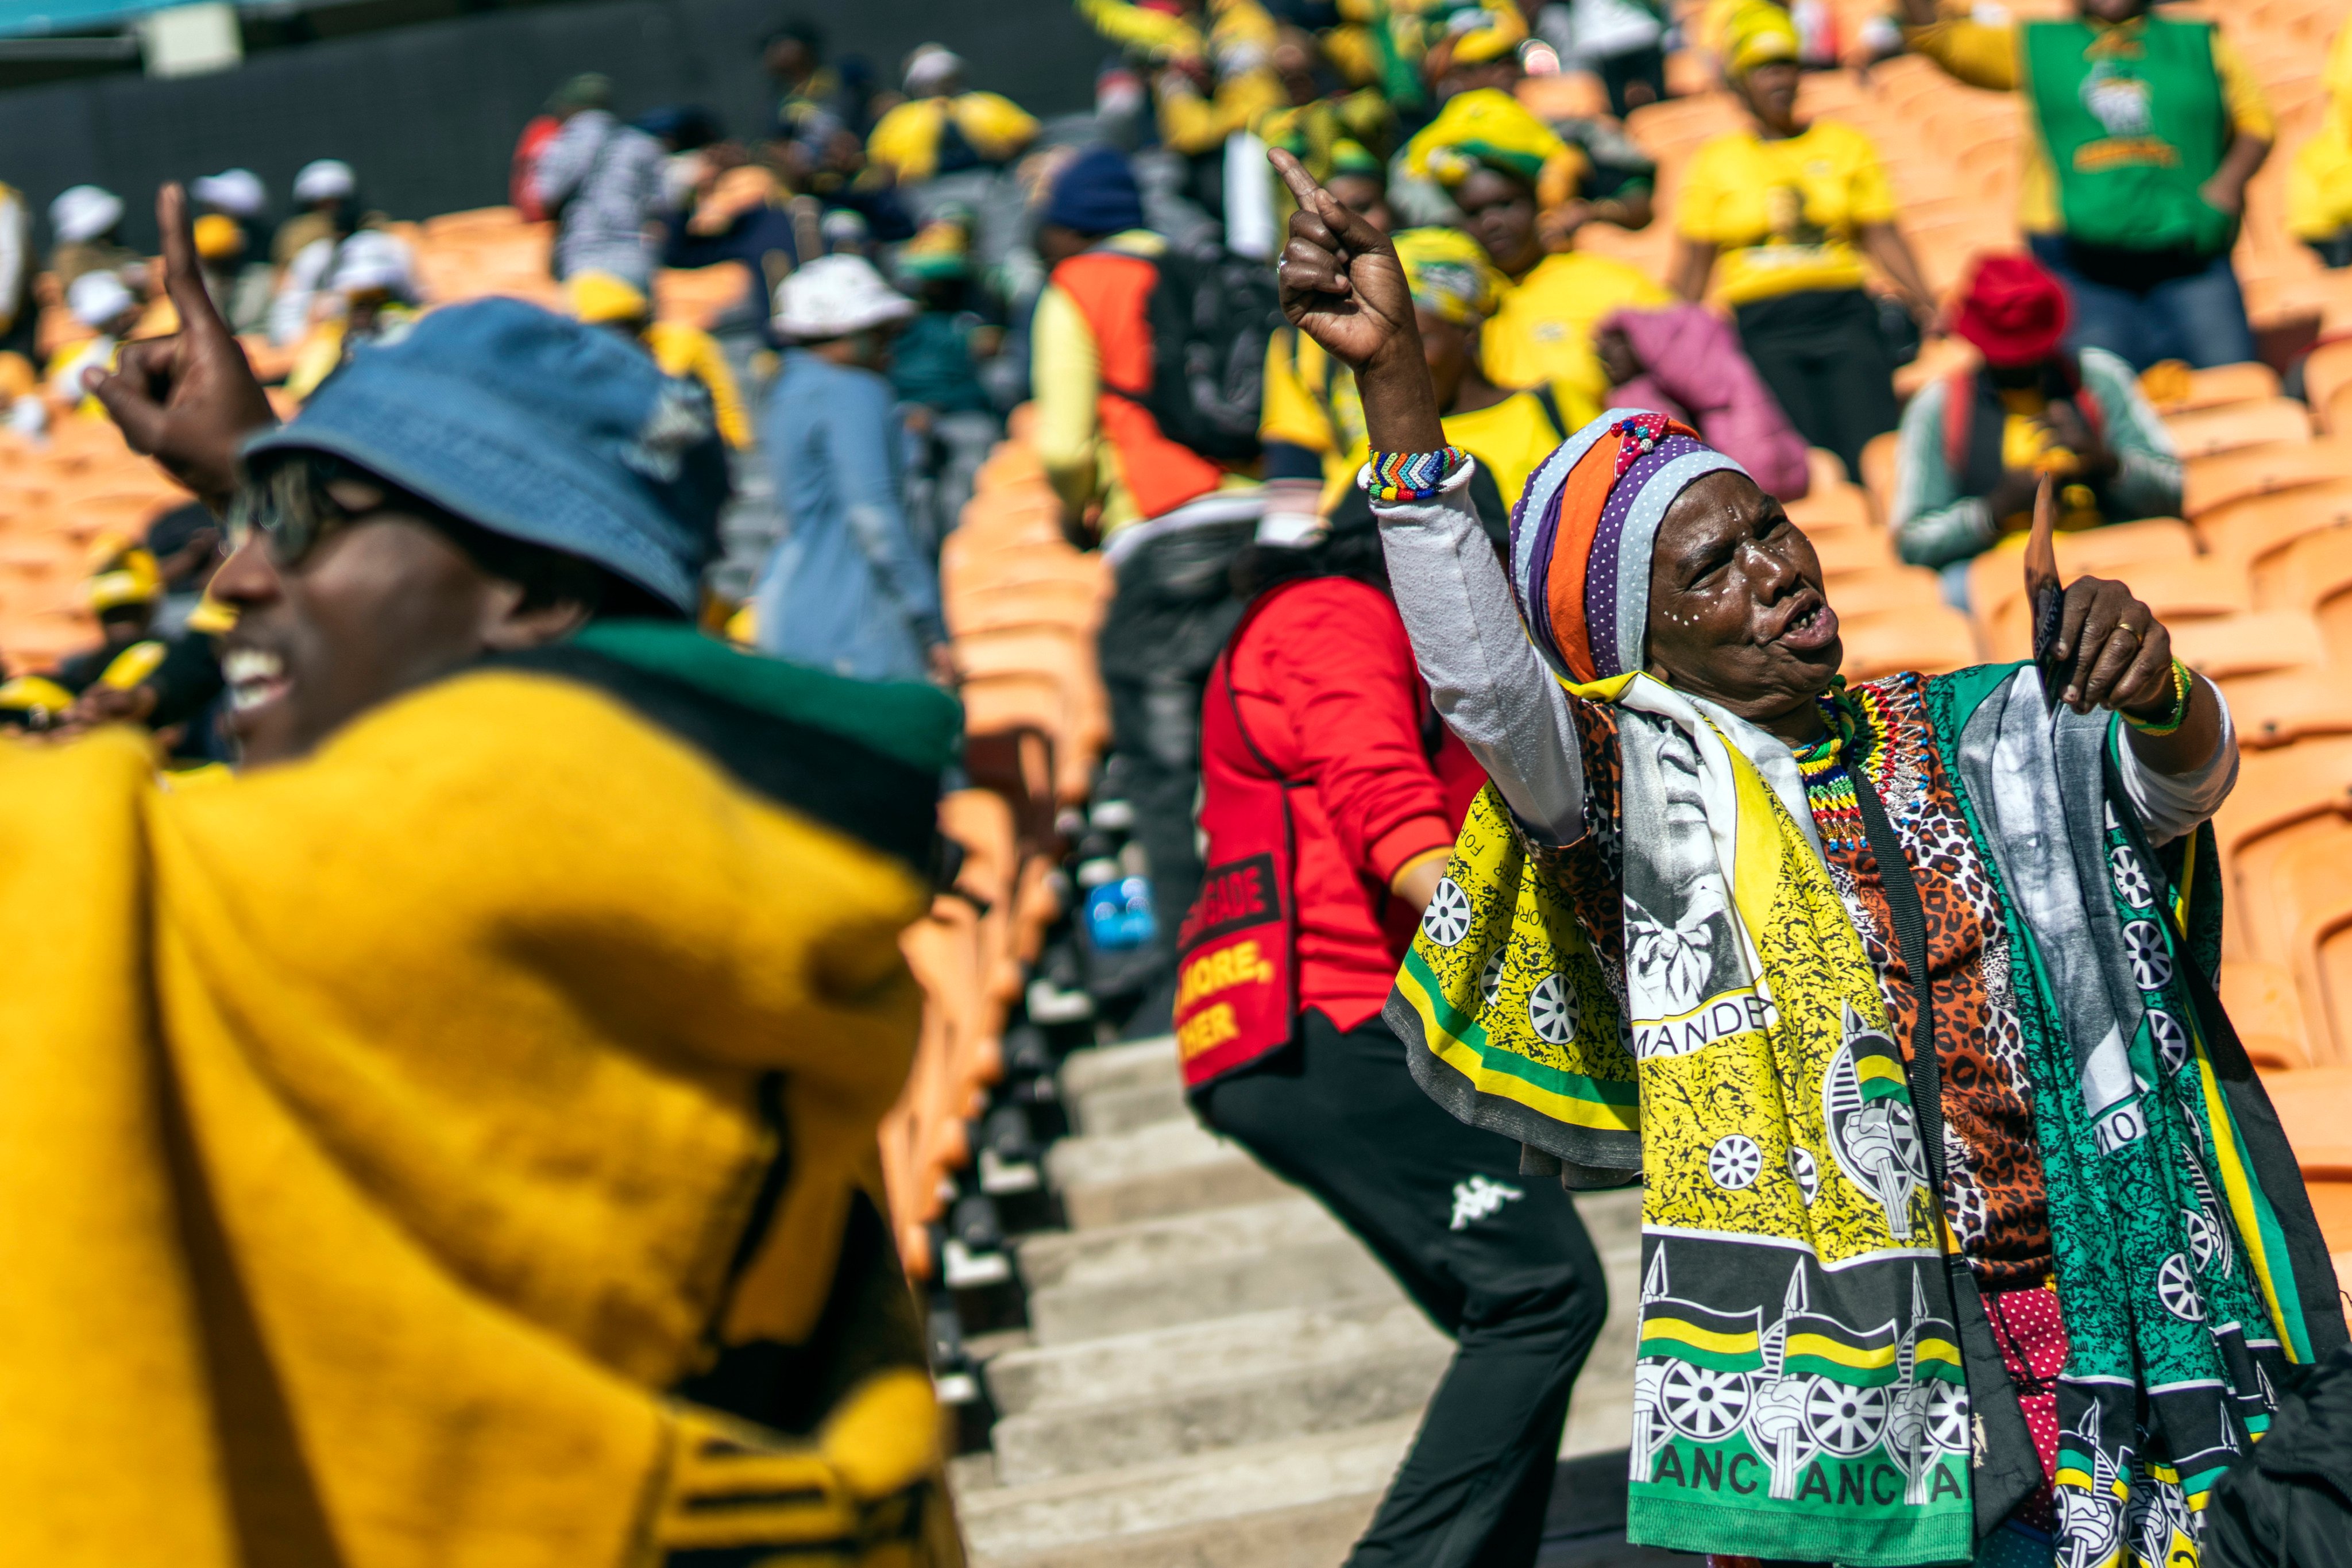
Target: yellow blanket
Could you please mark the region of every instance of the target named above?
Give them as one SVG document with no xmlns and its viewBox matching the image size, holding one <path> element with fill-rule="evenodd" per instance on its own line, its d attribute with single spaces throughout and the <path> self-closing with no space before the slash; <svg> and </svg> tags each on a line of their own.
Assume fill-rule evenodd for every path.
<svg viewBox="0 0 2352 1568">
<path fill-rule="evenodd" d="M 124 733 L 0 753 L 0 948 L 15 960 L 0 1014 L 0 1529 L 7 1560 L 51 1568 L 332 1564 L 346 1568 L 520 1568 L 657 1563 L 684 1549 L 778 1545 L 797 1562 L 953 1563 L 959 1548 L 938 1475 L 937 1418 L 920 1360 L 876 1348 L 913 1321 L 898 1280 L 857 1380 L 805 1436 L 790 1437 L 664 1396 L 732 1345 L 803 1342 L 815 1328 L 857 1189 L 879 1200 L 874 1128 L 908 1068 L 919 1003 L 895 940 L 928 897 L 908 867 L 748 792 L 699 754 L 595 690 L 541 675 L 481 672 L 399 700 L 349 728 L 310 760 L 178 795 L 158 790 L 143 747 Z"/>
</svg>

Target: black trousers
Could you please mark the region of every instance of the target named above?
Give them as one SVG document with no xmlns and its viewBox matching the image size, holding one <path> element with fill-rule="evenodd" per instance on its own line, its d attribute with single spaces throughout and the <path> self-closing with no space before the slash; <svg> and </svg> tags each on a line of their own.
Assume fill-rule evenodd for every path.
<svg viewBox="0 0 2352 1568">
<path fill-rule="evenodd" d="M 1864 289 L 1804 290 L 1736 307 L 1735 317 L 1744 350 L 1793 425 L 1811 446 L 1834 452 L 1846 466 L 1849 479 L 1859 484 L 1861 450 L 1873 437 L 1897 428 L 1898 414 L 1887 349 L 1879 330 L 1876 305 Z"/>
<path fill-rule="evenodd" d="M 1519 1177 L 1517 1143 L 1462 1123 L 1420 1090 L 1405 1064 L 1405 1047 L 1378 1017 L 1345 1032 L 1312 1010 L 1302 1016 L 1300 1038 L 1266 1065 L 1212 1084 L 1196 1098 L 1202 1119 L 1286 1179 L 1307 1190 L 1363 1240 L 1459 1349 L 1372 1523 L 1349 1557 L 1349 1568 L 1528 1568 L 1537 1554 L 1571 1386 L 1606 1316 L 1606 1287 L 1597 1255 L 1568 1194 L 1551 1179 Z"/>
<path fill-rule="evenodd" d="M 1196 841 L 1194 807 L 1200 784 L 1200 713 L 1207 678 L 1243 610 L 1228 585 L 1231 562 L 1255 534 L 1255 521 L 1204 526 L 1160 537 L 1139 548 L 1118 569 L 1116 594 L 1098 637 L 1098 657 L 1110 707 L 1112 746 L 1136 819 L 1132 836 L 1146 852 L 1157 920 L 1160 970 L 1130 1030 L 1165 1032 L 1174 993 L 1174 934 L 1199 891 L 1204 869 Z"/>
</svg>

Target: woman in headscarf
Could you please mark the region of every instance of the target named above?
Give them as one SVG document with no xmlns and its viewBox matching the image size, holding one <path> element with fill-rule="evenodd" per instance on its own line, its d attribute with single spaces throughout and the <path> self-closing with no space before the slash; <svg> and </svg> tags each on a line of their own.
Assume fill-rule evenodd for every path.
<svg viewBox="0 0 2352 1568">
<path fill-rule="evenodd" d="M 1515 510 L 1508 571 L 1494 563 L 1460 498 L 1473 465 L 1445 443 L 1393 250 L 1310 186 L 1279 268 L 1288 317 L 1356 370 L 1372 453 L 1366 468 L 1398 605 L 1436 706 L 1495 783 L 1473 807 L 1388 1009 L 1423 1088 L 1465 1121 L 1515 1136 L 1572 1185 L 1643 1182 L 1644 1244 L 1627 1534 L 1635 1542 L 1730 1557 L 1855 1563 L 2193 1562 L 2206 1490 L 2270 1424 L 2284 1376 L 2347 1342 L 2331 1264 L 2277 1122 L 2210 988 L 2220 929 L 2210 816 L 2234 779 L 2236 747 L 2219 692 L 2171 659 L 2167 631 L 2123 584 L 2083 578 L 2053 596 L 2046 662 L 1843 685 L 1838 627 L 1811 545 L 1738 466 L 1662 416 L 1613 411 L 1579 431 L 1539 467 Z"/>
<path fill-rule="evenodd" d="M 1750 113 L 1752 128 L 1723 133 L 1700 146 L 1683 181 L 1677 219 L 1679 247 L 1669 282 L 1687 300 L 1704 298 L 1719 262 L 1721 299 L 1733 309 L 1744 348 L 1791 421 L 1812 445 L 1836 453 L 1856 479 L 1863 446 L 1897 425 L 1892 361 L 1865 279 L 1864 255 L 1881 269 L 1924 330 L 1935 328 L 1935 300 L 1899 230 L 1893 194 L 1871 141 L 1848 124 L 1799 115 L 1799 35 L 1788 11 L 1768 0 L 1749 0 L 1726 24 L 1726 66 L 1733 90 Z"/>
<path fill-rule="evenodd" d="M 1517 388 L 1560 384 L 1570 389 L 1570 428 L 1599 411 L 1609 382 L 1592 350 L 1594 324 L 1622 308 L 1657 308 L 1674 300 L 1652 278 L 1626 262 L 1570 249 L 1577 226 L 1617 209 L 1617 204 L 1584 200 L 1591 162 L 1508 95 L 1495 89 L 1459 93 L 1406 147 L 1406 175 L 1440 185 L 1460 215 L 1459 225 L 1480 242 L 1505 280 L 1496 310 L 1483 332 L 1485 371 L 1497 384 Z"/>
</svg>

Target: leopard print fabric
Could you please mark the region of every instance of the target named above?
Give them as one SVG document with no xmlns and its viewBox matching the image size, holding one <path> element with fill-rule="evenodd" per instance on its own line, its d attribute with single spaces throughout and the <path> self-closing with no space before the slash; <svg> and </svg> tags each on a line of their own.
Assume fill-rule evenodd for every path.
<svg viewBox="0 0 2352 1568">
<path fill-rule="evenodd" d="M 1871 756 L 1871 774 L 1907 853 L 1925 911 L 1944 1106 L 1948 1218 L 1984 1289 L 1998 1290 L 2039 1284 L 2052 1270 L 2051 1240 L 2020 1025 L 2011 985 L 2010 940 L 1994 888 L 1938 761 L 1918 676 L 1903 675 L 1870 684 L 1888 731 Z M 1607 706 L 1570 698 L 1583 744 L 1585 837 L 1564 848 L 1528 846 L 1568 896 L 1622 1005 L 1624 996 L 1622 873 L 1618 830 L 1622 780 L 1614 711 Z M 1827 868 L 1878 975 L 1894 1032 L 1908 1052 L 1916 991 L 1894 935 L 1884 888 L 1867 846 L 1830 849 Z"/>
</svg>

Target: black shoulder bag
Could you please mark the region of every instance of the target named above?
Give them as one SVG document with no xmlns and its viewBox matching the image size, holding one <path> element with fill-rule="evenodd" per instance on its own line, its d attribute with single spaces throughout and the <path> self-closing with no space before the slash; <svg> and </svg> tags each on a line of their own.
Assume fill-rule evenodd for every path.
<svg viewBox="0 0 2352 1568">
<path fill-rule="evenodd" d="M 1953 1321 L 1959 1334 L 1974 1430 L 1971 1473 L 1975 1535 L 1980 1540 L 1998 1528 L 2045 1477 L 1975 1279 L 1965 1258 L 1956 1249 L 1945 1256 Z M 1943 1228 L 1944 1161 L 1940 1080 L 1923 907 L 1918 887 L 1863 759 L 1848 754 L 1848 767 L 1869 847 L 1879 871 L 1895 935 L 1917 996 L 1907 1075 L 1916 1132 L 1925 1153 L 1940 1232 Z"/>
</svg>

